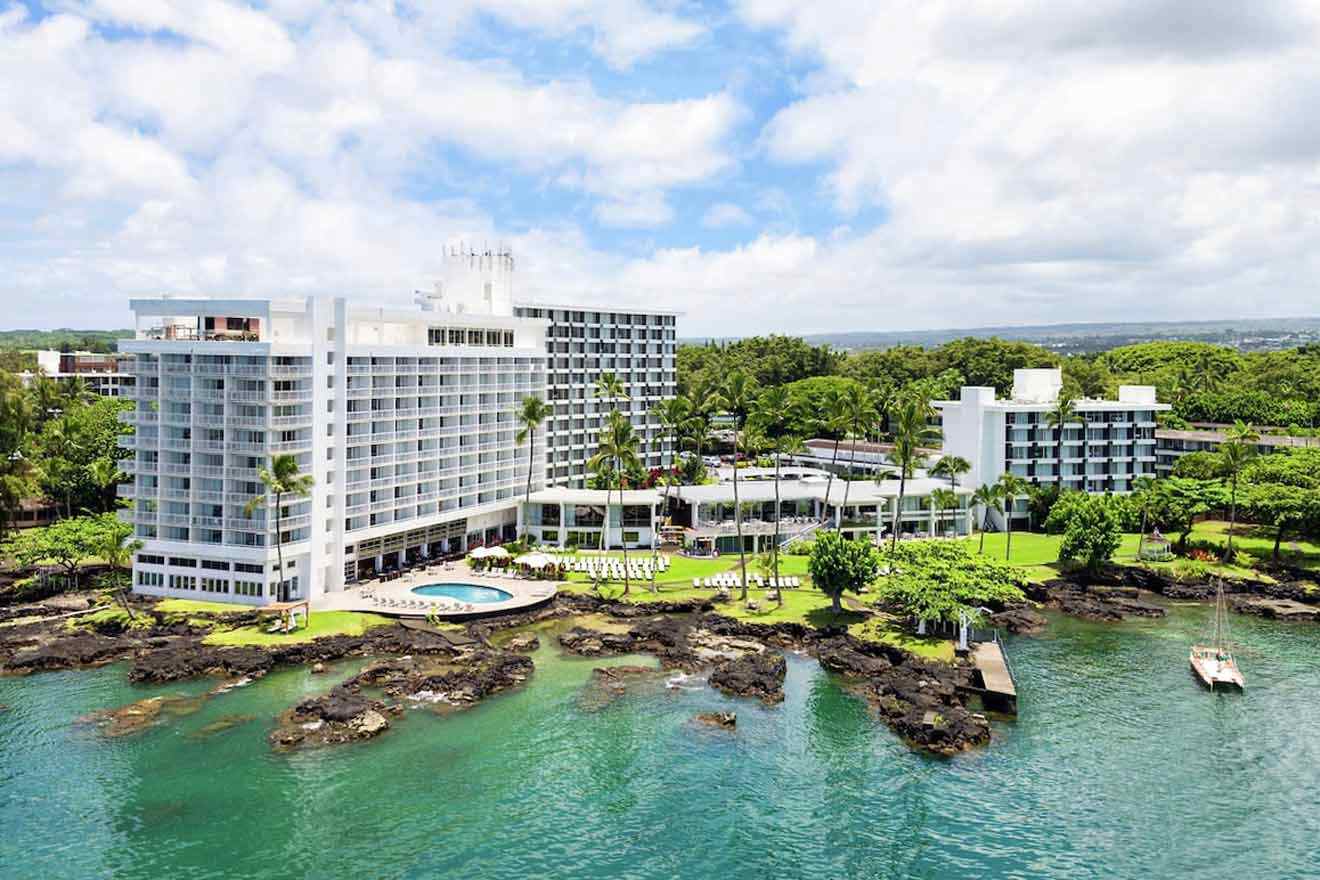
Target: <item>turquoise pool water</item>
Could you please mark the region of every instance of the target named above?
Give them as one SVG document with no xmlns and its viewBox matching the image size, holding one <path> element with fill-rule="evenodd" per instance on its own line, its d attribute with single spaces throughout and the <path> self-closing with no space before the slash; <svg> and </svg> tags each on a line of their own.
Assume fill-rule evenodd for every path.
<svg viewBox="0 0 1320 880">
<path fill-rule="evenodd" d="M 503 590 L 489 586 L 454 583 L 440 583 L 414 587 L 410 592 L 423 596 L 452 598 L 462 602 L 485 604 L 502 602 L 513 598 L 513 594 Z"/>
<path fill-rule="evenodd" d="M 669 689 L 663 683 L 605 704 L 584 697 L 592 667 L 647 659 L 585 660 L 561 657 L 545 631 L 529 685 L 454 715 L 415 709 L 374 742 L 313 752 L 275 755 L 265 741 L 275 715 L 304 696 L 324 691 L 354 667 L 335 666 L 327 676 L 289 669 L 207 701 L 201 709 L 133 737 L 110 739 L 74 720 L 85 712 L 155 695 L 204 693 L 213 681 L 157 687 L 130 686 L 123 665 L 0 682 L 0 878 L 312 878 L 318 880 L 433 878 L 714 878 L 718 880 L 873 878 L 985 878 L 1266 880 L 1317 877 L 1320 833 L 1320 627 L 1233 619 L 1249 689 L 1243 694 L 1208 694 L 1188 672 L 1187 646 L 1206 626 L 1205 610 L 1190 607 L 1165 623 L 1102 625 L 1057 619 L 1043 637 L 1010 640 L 1023 711 L 1018 721 L 998 724 L 991 747 L 947 761 L 911 752 L 812 660 L 790 656 L 785 702 L 773 707 L 724 697 L 697 682 Z M 692 715 L 723 708 L 738 713 L 733 733 L 694 727 Z"/>
</svg>

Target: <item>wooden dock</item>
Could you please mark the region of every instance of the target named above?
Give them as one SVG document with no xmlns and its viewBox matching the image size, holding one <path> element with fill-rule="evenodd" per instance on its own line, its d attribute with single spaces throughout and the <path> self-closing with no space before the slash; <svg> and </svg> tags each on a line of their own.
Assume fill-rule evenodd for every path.
<svg viewBox="0 0 1320 880">
<path fill-rule="evenodd" d="M 1017 698 L 1015 681 L 1010 671 L 1000 641 L 983 641 L 975 644 L 971 652 L 971 658 L 981 679 L 983 699 L 989 707 L 1011 712 L 1015 714 L 1017 710 Z"/>
</svg>

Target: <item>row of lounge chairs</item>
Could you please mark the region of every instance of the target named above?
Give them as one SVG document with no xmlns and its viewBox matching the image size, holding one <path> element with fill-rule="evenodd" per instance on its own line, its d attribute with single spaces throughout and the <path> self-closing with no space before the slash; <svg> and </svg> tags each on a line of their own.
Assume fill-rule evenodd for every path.
<svg viewBox="0 0 1320 880">
<path fill-rule="evenodd" d="M 429 601 L 414 599 L 400 599 L 371 596 L 373 605 L 385 609 L 399 611 L 411 611 L 444 614 L 460 612 L 473 612 L 477 610 L 476 606 L 470 603 Z"/>
<path fill-rule="evenodd" d="M 784 576 L 777 579 L 772 577 L 764 578 L 758 575 L 748 575 L 747 579 L 749 586 L 759 589 L 795 589 L 801 587 L 801 578 Z M 722 589 L 741 588 L 741 577 L 736 574 L 723 574 L 712 577 L 691 579 L 693 588 Z"/>
</svg>

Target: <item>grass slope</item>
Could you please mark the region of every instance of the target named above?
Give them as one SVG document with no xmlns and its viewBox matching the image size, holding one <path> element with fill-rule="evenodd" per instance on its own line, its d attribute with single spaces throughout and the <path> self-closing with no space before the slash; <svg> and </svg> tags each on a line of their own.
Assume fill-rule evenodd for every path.
<svg viewBox="0 0 1320 880">
<path fill-rule="evenodd" d="M 266 646 L 300 643 L 323 637 L 337 635 L 361 635 L 372 627 L 392 624 L 392 620 L 382 616 L 364 613 L 341 611 L 311 612 L 307 627 L 298 629 L 291 633 L 269 633 L 264 630 L 268 623 L 260 627 L 244 627 L 212 633 L 205 637 L 204 644 L 219 646 Z"/>
</svg>

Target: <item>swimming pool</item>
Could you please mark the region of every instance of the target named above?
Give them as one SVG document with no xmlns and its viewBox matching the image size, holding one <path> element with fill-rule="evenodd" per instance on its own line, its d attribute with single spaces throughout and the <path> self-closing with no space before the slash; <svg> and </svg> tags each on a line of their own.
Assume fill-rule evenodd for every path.
<svg viewBox="0 0 1320 880">
<path fill-rule="evenodd" d="M 412 588 L 411 592 L 422 596 L 451 598 L 463 602 L 481 604 L 499 603 L 513 598 L 513 594 L 501 589 L 488 586 L 457 583 L 435 583 Z"/>
</svg>

